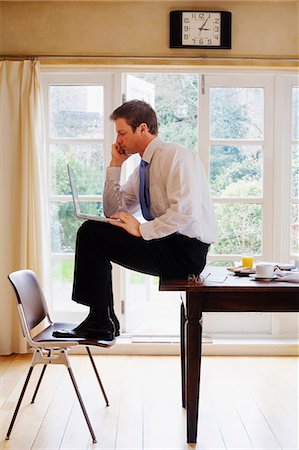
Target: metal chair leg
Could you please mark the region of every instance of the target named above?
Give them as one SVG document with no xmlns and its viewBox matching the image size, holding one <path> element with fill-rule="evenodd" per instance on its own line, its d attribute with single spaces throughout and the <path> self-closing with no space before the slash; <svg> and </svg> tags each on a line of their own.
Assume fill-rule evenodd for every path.
<svg viewBox="0 0 299 450">
<path fill-rule="evenodd" d="M 68 358 L 67 352 L 63 349 L 60 354 L 61 356 L 54 362 L 61 364 L 65 364 L 67 368 L 84 416 L 92 438 L 93 443 L 97 442 L 95 434 L 90 421 L 84 404 L 76 381 L 71 367 Z M 41 362 L 41 356 L 39 348 L 35 353 L 25 381 L 17 404 L 10 424 L 7 432 L 6 439 L 9 440 L 14 424 L 20 408 L 21 404 L 35 365 Z M 106 405 L 109 406 L 108 400 L 102 383 L 95 364 L 91 353 L 89 347 L 86 347 L 87 351 L 101 389 L 106 402 Z M 48 363 L 44 364 L 34 393 L 32 398 L 31 403 L 34 403 L 37 394 L 46 369 Z M 48 358 L 50 357 L 52 351 L 49 351 Z"/>
<path fill-rule="evenodd" d="M 74 377 L 73 372 L 70 366 L 67 366 L 72 382 L 78 398 L 81 408 L 83 413 L 92 438 L 93 443 L 96 443 L 97 441 L 91 424 L 86 410 L 81 396 L 79 390 L 78 386 Z"/>
<path fill-rule="evenodd" d="M 101 380 L 97 369 L 92 355 L 89 347 L 87 346 L 86 345 L 86 349 L 88 353 L 89 357 L 99 384 L 104 398 L 106 403 L 107 408 L 109 405 L 109 401 L 107 396 L 103 385 Z"/>
<path fill-rule="evenodd" d="M 47 364 L 44 364 L 43 368 L 38 381 L 36 388 L 31 401 L 31 404 L 33 404 L 35 400 L 37 394 L 42 380 L 47 366 Z M 49 358 L 51 354 L 51 350 L 48 350 L 48 356 Z"/>
<path fill-rule="evenodd" d="M 44 365 L 39 378 L 36 388 L 31 401 L 31 403 L 32 405 L 35 401 L 36 396 L 40 386 L 42 380 L 47 366 L 47 364 Z"/>
<path fill-rule="evenodd" d="M 22 401 L 29 382 L 34 366 L 30 366 L 26 379 L 21 392 L 20 396 L 13 415 L 8 431 L 6 436 L 6 440 L 9 440 L 11 432 L 17 416 Z"/>
</svg>

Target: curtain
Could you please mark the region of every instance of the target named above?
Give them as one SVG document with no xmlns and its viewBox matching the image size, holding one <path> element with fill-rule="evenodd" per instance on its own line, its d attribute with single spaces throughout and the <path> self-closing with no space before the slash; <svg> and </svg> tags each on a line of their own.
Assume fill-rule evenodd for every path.
<svg viewBox="0 0 299 450">
<path fill-rule="evenodd" d="M 29 268 L 35 271 L 43 288 L 47 290 L 47 264 L 49 252 L 49 217 L 47 203 L 46 161 L 41 78 L 39 61 L 0 61 L 0 354 L 5 355 L 15 352 L 26 352 L 26 344 L 20 331 L 19 320 L 17 315 L 15 297 L 7 276 L 10 272 L 23 268 Z"/>
</svg>

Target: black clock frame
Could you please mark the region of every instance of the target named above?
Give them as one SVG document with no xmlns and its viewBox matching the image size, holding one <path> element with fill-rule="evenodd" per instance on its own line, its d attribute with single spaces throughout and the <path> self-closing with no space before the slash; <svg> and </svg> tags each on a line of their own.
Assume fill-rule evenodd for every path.
<svg viewBox="0 0 299 450">
<path fill-rule="evenodd" d="M 222 11 L 188 10 L 177 10 L 170 12 L 170 48 L 192 48 L 221 49 L 231 49 L 231 12 L 226 11 Z M 183 12 L 191 12 L 198 13 L 202 12 L 207 13 L 220 13 L 221 17 L 221 40 L 220 45 L 216 46 L 200 45 L 190 45 L 182 44 L 182 18 Z"/>
</svg>

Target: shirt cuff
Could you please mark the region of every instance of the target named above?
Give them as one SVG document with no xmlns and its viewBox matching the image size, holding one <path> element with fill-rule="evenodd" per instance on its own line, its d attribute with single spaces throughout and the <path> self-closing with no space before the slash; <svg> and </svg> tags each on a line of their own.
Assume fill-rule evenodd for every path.
<svg viewBox="0 0 299 450">
<path fill-rule="evenodd" d="M 144 240 L 149 240 L 156 239 L 160 237 L 156 231 L 155 228 L 154 224 L 154 220 L 149 221 L 144 223 L 141 223 L 140 228 L 139 227 L 141 235 Z"/>
</svg>

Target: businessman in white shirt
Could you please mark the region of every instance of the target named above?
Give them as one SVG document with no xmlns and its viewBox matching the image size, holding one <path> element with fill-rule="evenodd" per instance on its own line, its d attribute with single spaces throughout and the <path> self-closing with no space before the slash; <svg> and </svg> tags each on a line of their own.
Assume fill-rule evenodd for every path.
<svg viewBox="0 0 299 450">
<path fill-rule="evenodd" d="M 78 231 L 76 247 L 73 293 L 72 300 L 90 306 L 90 314 L 77 328 L 54 334 L 58 337 L 81 337 L 112 341 L 119 335 L 119 323 L 113 309 L 112 274 L 111 261 L 133 270 L 165 278 L 186 278 L 190 274 L 200 274 L 205 265 L 209 245 L 216 240 L 218 233 L 214 210 L 209 193 L 206 177 L 200 161 L 194 152 L 178 144 L 164 142 L 159 138 L 156 113 L 146 102 L 135 100 L 124 103 L 109 116 L 114 121 L 117 135 L 116 141 L 112 146 L 110 165 L 107 169 L 103 198 L 104 214 L 114 220 L 109 223 L 85 221 Z M 122 165 L 132 155 L 137 153 L 141 156 L 141 163 L 122 186 L 120 182 Z M 141 224 L 133 214 L 141 210 L 146 221 Z"/>
</svg>

